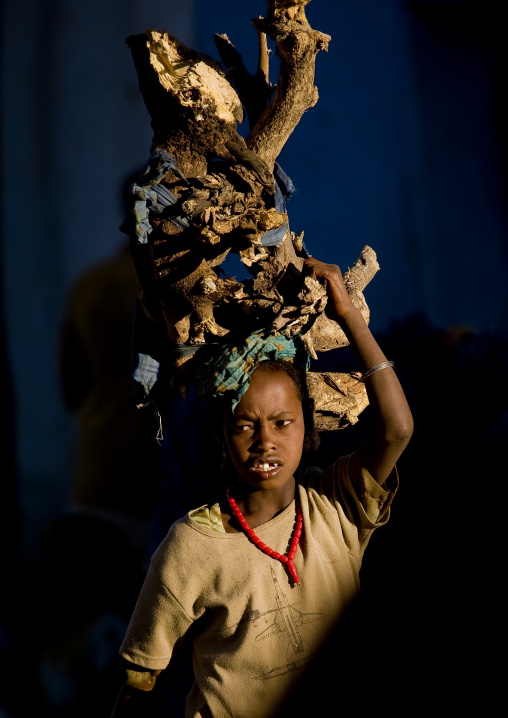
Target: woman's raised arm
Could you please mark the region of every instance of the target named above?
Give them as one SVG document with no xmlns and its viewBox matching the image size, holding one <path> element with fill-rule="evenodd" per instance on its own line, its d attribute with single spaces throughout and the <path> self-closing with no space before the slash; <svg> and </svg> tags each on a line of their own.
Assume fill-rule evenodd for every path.
<svg viewBox="0 0 508 718">
<path fill-rule="evenodd" d="M 404 393 L 394 370 L 391 366 L 375 369 L 389 362 L 372 334 L 359 310 L 355 308 L 347 291 L 338 265 L 326 264 L 314 258 L 307 258 L 304 271 L 318 280 L 325 280 L 328 294 L 327 315 L 338 323 L 348 339 L 364 376 L 369 401 L 373 411 L 376 425 L 373 433 L 367 438 L 358 451 L 362 464 L 379 484 L 383 484 L 390 474 L 397 460 L 409 442 L 413 431 L 413 421 L 411 412 Z"/>
</svg>

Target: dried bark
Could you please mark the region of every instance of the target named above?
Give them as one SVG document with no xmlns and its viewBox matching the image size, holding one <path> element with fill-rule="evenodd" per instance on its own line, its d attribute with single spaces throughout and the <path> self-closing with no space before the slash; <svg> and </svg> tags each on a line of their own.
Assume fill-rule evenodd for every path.
<svg viewBox="0 0 508 718">
<path fill-rule="evenodd" d="M 132 254 L 138 271 L 140 301 L 147 317 L 165 333 L 166 353 L 173 357 L 172 384 L 183 389 L 191 376 L 200 347 L 240 331 L 245 334 L 263 328 L 291 336 L 301 333 L 312 356 L 348 344 L 338 325 L 326 317 L 326 287 L 301 272 L 306 255 L 300 238 L 290 228 L 285 207 L 277 203 L 274 171 L 276 158 L 305 111 L 314 105 L 319 97 L 314 84 L 315 59 L 319 50 L 326 50 L 330 37 L 311 28 L 304 14 L 308 0 L 268 0 L 266 17 L 253 20 L 259 36 L 259 66 L 255 75 L 249 75 L 237 50 L 225 35 L 215 35 L 215 42 L 226 70 L 209 57 L 186 47 L 168 33 L 152 29 L 128 39 L 154 135 L 151 150 L 175 162 L 163 167 L 163 176 L 151 184 L 143 174 L 132 197 L 146 222 L 130 226 Z M 311 374 L 309 381 L 326 418 L 324 429 L 353 422 L 367 398 L 344 377 L 333 380 Z M 346 285 L 353 301 L 368 321 L 369 311 L 362 292 L 378 268 L 374 251 L 366 246 L 359 260 L 345 274 Z M 251 279 L 240 281 L 221 272 L 222 262 L 233 251 L 249 269 Z M 276 87 L 270 86 L 267 35 L 274 41 L 280 66 Z M 245 140 L 236 130 L 246 110 L 251 130 Z M 275 233 L 277 244 L 266 243 Z M 330 390 L 338 394 L 332 401 Z"/>
<path fill-rule="evenodd" d="M 359 414 L 368 406 L 368 400 L 364 385 L 361 381 L 361 373 L 317 372 L 309 372 L 307 380 L 309 391 L 315 402 L 315 424 L 318 431 L 323 431 L 340 429 L 357 422 Z"/>
</svg>

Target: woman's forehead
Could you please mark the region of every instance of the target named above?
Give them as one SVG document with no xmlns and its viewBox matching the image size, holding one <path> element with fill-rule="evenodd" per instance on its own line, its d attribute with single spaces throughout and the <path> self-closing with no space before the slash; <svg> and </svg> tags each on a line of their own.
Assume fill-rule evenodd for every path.
<svg viewBox="0 0 508 718">
<path fill-rule="evenodd" d="M 235 415 L 240 414 L 247 410 L 251 411 L 255 408 L 272 414 L 292 410 L 302 405 L 297 388 L 290 376 L 283 371 L 272 371 L 262 369 L 256 369 L 252 376 L 247 390 L 241 398 L 234 412 Z"/>
</svg>

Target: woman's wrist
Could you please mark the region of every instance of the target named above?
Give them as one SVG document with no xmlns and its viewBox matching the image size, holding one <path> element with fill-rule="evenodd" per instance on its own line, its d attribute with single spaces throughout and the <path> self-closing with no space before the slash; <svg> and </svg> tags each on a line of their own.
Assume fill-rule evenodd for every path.
<svg viewBox="0 0 508 718">
<path fill-rule="evenodd" d="M 354 306 L 350 300 L 348 302 L 333 302 L 332 306 L 329 308 L 329 312 L 341 327 L 344 330 L 351 326 L 352 327 L 360 323 L 366 323 L 359 309 Z"/>
</svg>

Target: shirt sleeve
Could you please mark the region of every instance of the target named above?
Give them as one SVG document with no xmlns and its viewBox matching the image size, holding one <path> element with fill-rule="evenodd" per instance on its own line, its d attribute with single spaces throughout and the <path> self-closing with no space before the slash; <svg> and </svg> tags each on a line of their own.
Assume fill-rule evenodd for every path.
<svg viewBox="0 0 508 718">
<path fill-rule="evenodd" d="M 154 670 L 162 670 L 167 666 L 171 658 L 175 644 L 184 636 L 197 616 L 191 614 L 191 609 L 183 606 L 177 595 L 182 595 L 186 593 L 184 589 L 179 592 L 181 571 L 179 547 L 169 542 L 161 544 L 154 555 L 138 598 L 125 636 L 120 649 L 120 656 L 139 667 Z"/>
<path fill-rule="evenodd" d="M 350 482 L 351 489 L 363 508 L 367 520 L 374 528 L 385 524 L 389 517 L 390 507 L 398 488 L 398 473 L 395 466 L 390 475 L 383 485 L 378 484 L 366 468 L 361 465 L 356 451 L 348 457 L 347 470 L 343 471 L 344 475 L 342 479 L 346 484 Z"/>
<path fill-rule="evenodd" d="M 317 468 L 309 468 L 306 473 L 306 479 L 312 500 L 326 520 L 331 523 L 338 519 L 344 541 L 349 551 L 355 555 L 362 555 L 368 542 L 373 530 L 386 524 L 390 515 L 390 508 L 398 486 L 398 476 L 395 468 L 383 487 L 379 485 L 361 464 L 358 458 L 358 453 L 354 453 L 340 458 L 332 465 L 323 471 Z"/>
</svg>

